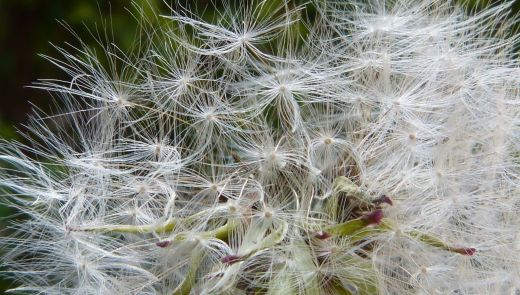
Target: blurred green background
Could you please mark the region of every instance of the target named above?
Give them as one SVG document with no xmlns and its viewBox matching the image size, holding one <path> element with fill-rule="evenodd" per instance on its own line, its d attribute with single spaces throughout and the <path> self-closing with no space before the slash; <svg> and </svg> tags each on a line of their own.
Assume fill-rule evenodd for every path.
<svg viewBox="0 0 520 295">
<path fill-rule="evenodd" d="M 37 55 L 44 54 L 55 57 L 59 56 L 56 51 L 49 42 L 60 46 L 67 41 L 76 42 L 74 38 L 57 20 L 63 21 L 70 25 L 87 44 L 95 42 L 85 27 L 93 28 L 94 25 L 108 21 L 114 29 L 114 42 L 124 49 L 130 47 L 134 40 L 136 28 L 136 22 L 128 10 L 133 11 L 132 1 L 125 0 L 0 0 L 0 78 L 2 89 L 0 93 L 0 138 L 13 139 L 17 138 L 16 128 L 23 130 L 22 124 L 27 121 L 27 116 L 31 111 L 33 104 L 45 110 L 50 104 L 49 96 L 46 92 L 28 87 L 33 82 L 40 78 L 67 79 L 61 71 Z M 210 0 L 168 0 L 164 2 L 160 0 L 136 0 L 137 5 L 142 5 L 151 7 L 165 13 L 169 10 L 167 3 L 172 2 L 183 5 L 196 5 L 200 8 L 210 5 Z M 6 227 L 5 217 L 13 213 L 4 206 L 0 205 L 0 230 Z M 3 294 L 10 284 L 8 280 L 0 279 L 0 294 Z M 515 14 L 520 9 L 520 0 L 516 0 L 511 15 Z M 476 0 L 471 0 L 470 6 L 475 5 Z M 221 0 L 213 0 L 218 6 Z M 481 5 L 492 1 L 480 1 Z"/>
</svg>

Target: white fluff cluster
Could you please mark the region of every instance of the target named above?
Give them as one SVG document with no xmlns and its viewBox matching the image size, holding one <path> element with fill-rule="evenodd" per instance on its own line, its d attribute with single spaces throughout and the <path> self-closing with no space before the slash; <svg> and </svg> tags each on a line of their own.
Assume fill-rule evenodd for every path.
<svg viewBox="0 0 520 295">
<path fill-rule="evenodd" d="M 173 10 L 161 27 L 153 27 L 154 19 L 141 19 L 146 38 L 140 41 L 138 53 L 124 54 L 112 44 L 105 45 L 103 55 L 84 47 L 61 50 L 62 60 L 48 58 L 70 76 L 70 81 L 43 80 L 37 86 L 55 94 L 64 107 L 61 113 L 50 116 L 41 113 L 31 119 L 29 144 L 2 143 L 0 181 L 10 205 L 20 210 L 23 218 L 12 224 L 15 234 L 2 240 L 5 248 L 4 264 L 20 286 L 11 291 L 20 294 L 345 294 L 520 294 L 520 96 L 520 68 L 512 53 L 518 36 L 508 34 L 511 24 L 507 18 L 510 3 L 496 5 L 470 15 L 449 1 L 412 0 L 322 1 L 301 6 L 264 0 L 233 5 L 227 0 L 211 22 L 185 10 Z"/>
</svg>

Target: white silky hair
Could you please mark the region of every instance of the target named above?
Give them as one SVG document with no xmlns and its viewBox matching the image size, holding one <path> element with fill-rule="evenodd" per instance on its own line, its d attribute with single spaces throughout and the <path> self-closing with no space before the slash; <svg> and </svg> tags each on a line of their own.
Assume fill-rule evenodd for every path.
<svg viewBox="0 0 520 295">
<path fill-rule="evenodd" d="M 298 6 L 290 1 L 224 1 L 215 21 L 207 21 L 181 6 L 163 17 L 163 26 L 155 28 L 143 13 L 142 29 L 150 44 L 128 55 L 112 44 L 104 45 L 104 61 L 83 43 L 78 47 L 58 48 L 62 58 L 45 57 L 69 76 L 67 81 L 43 80 L 34 85 L 61 101 L 61 112 L 49 115 L 37 110 L 27 127 L 26 143 L 1 141 L 0 148 L 2 201 L 18 210 L 24 218 L 12 221 L 11 236 L 1 238 L 4 266 L 17 285 L 10 292 L 24 294 L 332 294 L 341 289 L 348 294 L 516 294 L 520 292 L 520 67 L 514 51 L 519 36 L 512 33 L 513 22 L 508 16 L 511 0 L 471 12 L 452 1 L 423 0 L 315 1 Z M 390 196 L 393 204 L 382 208 L 392 227 L 360 241 L 353 236 L 327 238 L 321 229 L 340 222 L 352 214 L 336 193 L 335 180 L 347 176 L 368 202 L 377 202 L 379 196 Z M 436 237 L 453 247 L 444 247 L 405 234 L 417 231 Z M 478 250 L 475 255 L 460 255 L 460 246 Z"/>
</svg>

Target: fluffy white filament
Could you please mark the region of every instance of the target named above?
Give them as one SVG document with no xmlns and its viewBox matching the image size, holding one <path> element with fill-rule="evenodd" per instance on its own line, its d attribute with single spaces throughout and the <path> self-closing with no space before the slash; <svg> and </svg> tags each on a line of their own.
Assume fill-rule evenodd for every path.
<svg viewBox="0 0 520 295">
<path fill-rule="evenodd" d="M 52 93 L 62 102 L 64 112 L 50 116 L 40 113 L 31 119 L 29 144 L 2 142 L 0 183 L 4 191 L 3 201 L 20 211 L 23 218 L 12 225 L 14 234 L 1 240 L 7 252 L 2 260 L 18 286 L 11 292 L 33 294 L 498 294 L 520 294 L 520 67 L 513 55 L 518 36 L 510 34 L 509 1 L 470 14 L 450 1 L 385 0 L 355 1 L 319 1 L 298 7 L 286 0 L 274 7 L 269 1 L 246 2 L 236 7 L 227 2 L 212 23 L 184 10 L 172 11 L 161 28 L 144 27 L 149 43 L 136 54 L 123 54 L 113 45 L 107 45 L 103 59 L 87 48 L 59 49 L 63 59 L 47 58 L 71 77 L 68 81 L 43 80 L 36 86 Z M 350 221 L 371 223 L 370 217 L 378 220 L 363 230 L 348 235 L 336 225 Z M 382 226 L 377 217 L 383 209 L 385 220 Z M 307 20 L 307 11 L 313 10 L 313 22 Z M 372 205 L 367 209 L 352 200 Z"/>
</svg>

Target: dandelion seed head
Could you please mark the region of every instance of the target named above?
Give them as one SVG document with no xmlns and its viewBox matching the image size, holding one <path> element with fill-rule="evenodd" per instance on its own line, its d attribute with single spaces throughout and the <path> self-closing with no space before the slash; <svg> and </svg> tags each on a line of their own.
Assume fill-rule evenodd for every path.
<svg viewBox="0 0 520 295">
<path fill-rule="evenodd" d="M 202 17 L 203 11 L 175 7 L 161 19 L 161 25 L 154 26 L 155 19 L 136 12 L 142 34 L 136 52 L 125 53 L 110 41 L 98 40 L 103 56 L 86 48 L 57 49 L 61 59 L 45 57 L 69 76 L 67 81 L 41 80 L 35 86 L 52 93 L 64 104 L 58 114 L 35 113 L 23 143 L 0 142 L 0 182 L 3 200 L 27 218 L 12 221 L 12 236 L 1 238 L 6 268 L 21 287 L 13 290 L 35 294 L 508 294 L 520 290 L 518 250 L 520 246 L 519 188 L 519 68 L 514 49 L 518 40 L 507 17 L 511 2 L 497 4 L 469 13 L 453 1 L 314 1 L 298 6 L 289 1 L 259 1 L 235 3 L 225 0 L 210 21 Z"/>
</svg>

